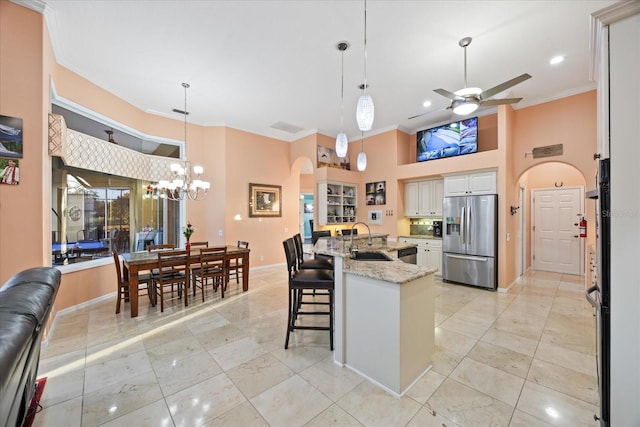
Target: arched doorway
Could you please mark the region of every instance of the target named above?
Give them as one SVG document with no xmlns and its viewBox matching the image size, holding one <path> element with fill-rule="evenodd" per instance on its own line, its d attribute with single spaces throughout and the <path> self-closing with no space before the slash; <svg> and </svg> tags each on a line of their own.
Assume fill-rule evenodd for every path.
<svg viewBox="0 0 640 427">
<path fill-rule="evenodd" d="M 303 242 L 308 243 L 311 238 L 315 208 L 314 197 L 315 189 L 314 168 L 310 159 L 306 157 L 300 157 L 293 162 L 292 174 L 299 174 L 298 211 L 298 231 L 303 238 Z"/>
<path fill-rule="evenodd" d="M 585 177 L 578 169 L 568 164 L 559 162 L 547 162 L 529 168 L 520 177 L 517 184 L 520 206 L 520 215 L 517 227 L 517 272 L 520 276 L 529 268 L 538 270 L 569 274 L 584 275 L 585 241 L 579 237 L 579 220 L 585 215 Z"/>
</svg>

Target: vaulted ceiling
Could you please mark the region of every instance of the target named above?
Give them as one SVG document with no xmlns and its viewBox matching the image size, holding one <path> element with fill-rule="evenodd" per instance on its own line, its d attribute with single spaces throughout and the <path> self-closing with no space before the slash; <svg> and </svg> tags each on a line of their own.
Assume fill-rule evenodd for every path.
<svg viewBox="0 0 640 427">
<path fill-rule="evenodd" d="M 337 42 L 347 40 L 351 45 L 344 55 L 344 129 L 351 141 L 360 137 L 354 114 L 364 76 L 364 1 L 126 1 L 39 0 L 38 4 L 44 9 L 58 63 L 147 112 L 182 120 L 182 116 L 171 111 L 175 108 L 184 109 L 183 81 L 189 83 L 188 98 L 189 121 L 204 125 L 224 125 L 288 141 L 292 141 L 315 131 L 334 137 L 341 130 L 341 54 L 336 48 Z M 516 109 L 592 89 L 596 86 L 589 78 L 590 13 L 615 3 L 611 1 L 391 1 L 367 1 L 367 79 L 376 109 L 373 133 L 395 128 L 410 132 L 450 120 L 450 110 L 409 120 L 410 116 L 447 107 L 450 101 L 432 91 L 440 87 L 453 92 L 464 86 L 463 50 L 457 42 L 466 35 L 474 38 L 467 51 L 469 85 L 486 89 L 526 72 L 534 77 L 495 97 L 523 97 Z M 549 59 L 557 54 L 566 57 L 562 64 L 550 65 Z M 294 132 L 273 128 L 277 122 L 294 128 Z M 479 114 L 491 111 L 484 107 Z"/>
</svg>

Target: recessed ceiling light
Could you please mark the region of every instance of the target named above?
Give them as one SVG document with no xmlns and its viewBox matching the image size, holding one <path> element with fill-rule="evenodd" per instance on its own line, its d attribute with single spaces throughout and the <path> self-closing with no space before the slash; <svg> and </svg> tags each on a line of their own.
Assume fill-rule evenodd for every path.
<svg viewBox="0 0 640 427">
<path fill-rule="evenodd" d="M 562 55 L 559 55 L 552 57 L 549 62 L 552 66 L 553 65 L 559 64 L 563 62 L 565 58 L 566 57 Z"/>
<path fill-rule="evenodd" d="M 431 106 L 432 104 L 430 100 L 427 100 L 423 102 L 423 107 L 427 108 Z"/>
</svg>

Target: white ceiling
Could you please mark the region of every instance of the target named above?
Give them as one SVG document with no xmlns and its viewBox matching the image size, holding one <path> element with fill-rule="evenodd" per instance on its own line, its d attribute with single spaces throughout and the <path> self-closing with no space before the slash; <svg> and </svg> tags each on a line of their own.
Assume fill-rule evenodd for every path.
<svg viewBox="0 0 640 427">
<path fill-rule="evenodd" d="M 340 130 L 340 79 L 341 55 L 334 45 L 345 39 L 352 45 L 344 54 L 344 129 L 352 142 L 360 137 L 355 118 L 355 109 L 364 77 L 364 1 L 126 1 L 39 0 L 44 6 L 57 62 L 144 111 L 182 120 L 183 116 L 172 112 L 173 108 L 185 109 L 182 82 L 189 82 L 188 99 L 189 121 L 203 125 L 223 125 L 291 142 L 315 131 L 334 137 Z M 463 51 L 457 42 L 466 35 L 474 38 L 468 50 L 468 84 L 486 89 L 526 72 L 534 77 L 495 97 L 524 97 L 515 109 L 592 89 L 595 83 L 589 80 L 590 13 L 616 2 L 590 0 L 512 1 L 368 1 L 367 6 L 367 79 L 376 109 L 372 134 L 398 127 L 410 133 L 451 119 L 449 111 L 408 121 L 408 117 L 428 111 L 422 103 L 431 99 L 433 111 L 450 105 L 448 100 L 432 91 L 438 87 L 453 91 L 463 88 Z M 280 121 L 303 129 L 294 134 L 270 127 Z M 567 56 L 563 64 L 549 66 L 550 57 L 560 54 Z"/>
</svg>

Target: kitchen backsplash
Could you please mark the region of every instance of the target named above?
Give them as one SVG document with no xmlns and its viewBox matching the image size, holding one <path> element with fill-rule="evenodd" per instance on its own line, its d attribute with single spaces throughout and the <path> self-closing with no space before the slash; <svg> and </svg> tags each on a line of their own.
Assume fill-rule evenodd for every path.
<svg viewBox="0 0 640 427">
<path fill-rule="evenodd" d="M 441 221 L 441 218 L 411 218 L 410 221 L 410 235 L 433 236 L 433 221 Z"/>
</svg>

